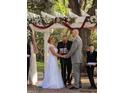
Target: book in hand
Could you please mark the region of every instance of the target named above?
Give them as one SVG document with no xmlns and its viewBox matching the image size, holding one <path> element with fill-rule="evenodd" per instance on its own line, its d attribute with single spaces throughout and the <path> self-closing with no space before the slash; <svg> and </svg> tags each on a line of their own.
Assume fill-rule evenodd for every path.
<svg viewBox="0 0 124 93">
<path fill-rule="evenodd" d="M 88 62 L 87 65 L 92 66 L 92 65 L 96 65 L 96 63 L 94 62 Z"/>
<path fill-rule="evenodd" d="M 67 48 L 60 48 L 60 54 L 67 54 L 68 52 Z"/>
<path fill-rule="evenodd" d="M 29 57 L 31 56 L 27 54 L 27 57 Z"/>
</svg>

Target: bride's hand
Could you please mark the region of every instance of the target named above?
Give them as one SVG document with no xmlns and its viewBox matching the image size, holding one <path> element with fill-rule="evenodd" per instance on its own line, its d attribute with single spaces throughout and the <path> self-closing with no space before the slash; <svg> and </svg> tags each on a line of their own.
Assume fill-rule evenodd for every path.
<svg viewBox="0 0 124 93">
<path fill-rule="evenodd" d="M 65 55 L 60 55 L 60 57 L 65 58 Z"/>
</svg>

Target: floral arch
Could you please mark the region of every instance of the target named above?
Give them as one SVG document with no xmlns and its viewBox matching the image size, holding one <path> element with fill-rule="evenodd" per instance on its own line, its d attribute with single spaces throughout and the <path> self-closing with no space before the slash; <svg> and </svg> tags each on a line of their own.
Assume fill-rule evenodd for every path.
<svg viewBox="0 0 124 93">
<path fill-rule="evenodd" d="M 89 16 L 89 15 L 85 13 L 85 15 L 81 16 L 79 16 L 73 13 L 71 13 L 71 15 L 67 17 L 65 16 L 61 16 L 59 15 L 55 16 L 48 14 L 44 12 L 41 12 L 41 15 L 37 15 L 32 13 L 28 13 L 28 26 L 30 29 L 30 30 L 39 32 L 44 33 L 44 62 L 47 62 L 47 57 L 48 45 L 47 41 L 50 35 L 50 31 L 51 33 L 52 29 L 63 28 L 61 29 L 67 28 L 71 30 L 72 29 L 76 28 L 80 30 L 80 29 L 87 28 L 92 28 L 96 26 L 96 16 Z"/>
</svg>

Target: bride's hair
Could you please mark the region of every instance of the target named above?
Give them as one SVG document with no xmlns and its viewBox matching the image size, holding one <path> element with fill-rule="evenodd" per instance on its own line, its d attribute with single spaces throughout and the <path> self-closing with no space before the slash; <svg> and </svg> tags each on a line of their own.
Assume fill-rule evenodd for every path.
<svg viewBox="0 0 124 93">
<path fill-rule="evenodd" d="M 48 42 L 49 44 L 51 40 L 56 38 L 52 35 L 51 34 L 48 40 Z"/>
</svg>

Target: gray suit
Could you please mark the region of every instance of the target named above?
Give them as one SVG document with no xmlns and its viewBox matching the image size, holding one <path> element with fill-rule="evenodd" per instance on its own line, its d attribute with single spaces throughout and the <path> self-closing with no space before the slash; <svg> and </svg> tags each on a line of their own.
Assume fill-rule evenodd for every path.
<svg viewBox="0 0 124 93">
<path fill-rule="evenodd" d="M 77 88 L 79 88 L 81 83 L 80 80 L 80 69 L 82 61 L 82 57 L 83 59 L 82 54 L 82 41 L 80 37 L 78 35 L 73 42 L 70 50 L 66 56 L 67 58 L 71 56 L 72 65 L 72 69 L 74 74 L 74 81 L 75 79 L 74 86 Z"/>
</svg>

